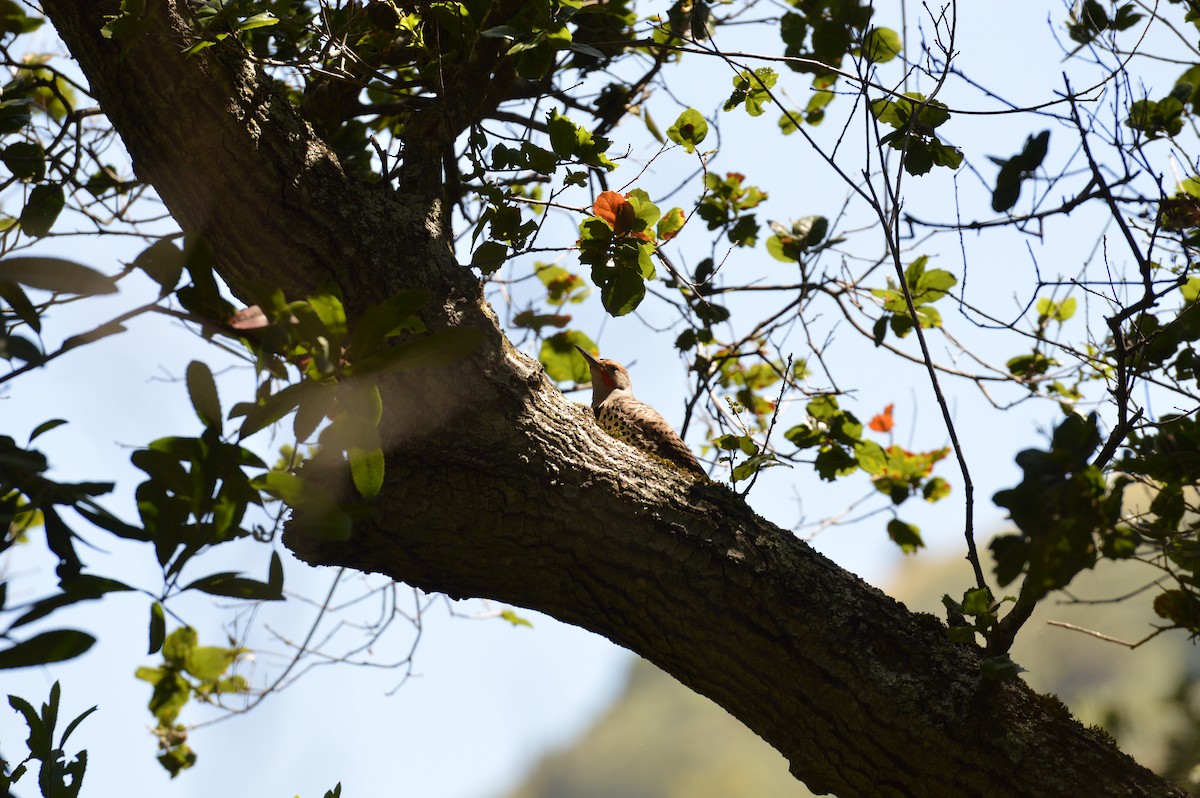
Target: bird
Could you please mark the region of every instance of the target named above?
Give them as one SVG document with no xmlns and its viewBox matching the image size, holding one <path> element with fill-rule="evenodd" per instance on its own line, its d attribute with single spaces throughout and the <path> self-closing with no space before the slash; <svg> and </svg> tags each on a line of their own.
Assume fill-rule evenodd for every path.
<svg viewBox="0 0 1200 798">
<path fill-rule="evenodd" d="M 592 388 L 592 409 L 599 426 L 612 437 L 694 474 L 707 477 L 706 473 L 692 452 L 667 421 L 650 406 L 634 397 L 631 380 L 625 368 L 613 360 L 599 359 L 582 347 L 575 345 L 590 368 Z"/>
</svg>

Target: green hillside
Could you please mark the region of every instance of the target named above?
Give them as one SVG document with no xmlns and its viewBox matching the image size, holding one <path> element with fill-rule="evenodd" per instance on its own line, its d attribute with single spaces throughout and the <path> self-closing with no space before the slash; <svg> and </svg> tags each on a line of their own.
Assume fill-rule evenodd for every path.
<svg viewBox="0 0 1200 798">
<path fill-rule="evenodd" d="M 1146 594 L 1124 601 L 1109 601 L 1151 583 L 1154 571 L 1102 564 L 1096 571 L 1082 575 L 1072 587 L 1072 596 L 1087 603 L 1071 603 L 1068 596 L 1051 597 L 1020 634 L 1012 657 L 1028 671 L 1023 676 L 1036 691 L 1057 693 L 1085 723 L 1104 725 L 1126 750 L 1145 765 L 1182 780 L 1200 758 L 1200 740 L 1195 731 L 1200 721 L 1200 651 L 1179 632 L 1163 635 L 1134 650 L 1075 631 L 1047 625 L 1048 620 L 1067 622 L 1130 642 L 1146 637 L 1154 620 Z M 790 776 L 785 759 L 720 708 L 677 683 L 641 659 L 633 664 L 623 696 L 577 742 L 544 758 L 522 784 L 505 798 L 729 798 L 738 796 L 803 798 L 812 794 Z M 971 578 L 966 562 L 917 557 L 904 561 L 889 591 L 915 610 L 941 614 L 941 594 L 960 594 Z"/>
</svg>

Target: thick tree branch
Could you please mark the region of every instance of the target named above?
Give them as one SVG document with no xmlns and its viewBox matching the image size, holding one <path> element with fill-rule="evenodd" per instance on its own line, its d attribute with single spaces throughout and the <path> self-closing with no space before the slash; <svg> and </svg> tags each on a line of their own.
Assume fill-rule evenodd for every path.
<svg viewBox="0 0 1200 798">
<path fill-rule="evenodd" d="M 997 685 L 980 679 L 976 649 L 951 645 L 936 618 L 913 614 L 756 515 L 719 485 L 698 483 L 603 436 L 584 409 L 569 402 L 502 337 L 472 275 L 453 260 L 434 199 L 354 183 L 291 106 L 226 43 L 189 58 L 182 56 L 185 27 L 169 1 L 148 4 L 155 15 L 137 42 L 112 42 L 99 35 L 105 14 L 117 14 L 116 0 L 45 0 L 44 5 L 135 160 L 138 175 L 153 184 L 180 223 L 209 237 L 231 286 L 267 280 L 298 296 L 328 278 L 338 281 L 353 312 L 399 288 L 426 287 L 435 299 L 426 316 L 432 327 L 467 323 L 487 330 L 486 344 L 464 362 L 384 385 L 389 477 L 372 517 L 356 525 L 352 541 L 333 546 L 290 534 L 286 543 L 309 562 L 346 565 L 454 596 L 482 596 L 534 608 L 605 635 L 644 656 L 736 715 L 788 758 L 794 773 L 815 790 L 849 795 L 1183 795 L 1115 749 L 1103 734 L 1082 728 L 1055 699 L 1038 696 L 1019 682 Z"/>
</svg>

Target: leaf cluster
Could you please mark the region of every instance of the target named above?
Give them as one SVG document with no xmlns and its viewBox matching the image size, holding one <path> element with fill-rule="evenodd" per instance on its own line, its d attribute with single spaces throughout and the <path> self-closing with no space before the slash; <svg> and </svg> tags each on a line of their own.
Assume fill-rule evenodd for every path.
<svg viewBox="0 0 1200 798">
<path fill-rule="evenodd" d="M 1015 602 L 1015 597 L 1007 596 L 1002 600 L 995 600 L 990 590 L 986 586 L 966 590 L 960 603 L 954 600 L 947 594 L 943 595 L 942 602 L 947 609 L 951 618 L 958 621 L 951 623 L 947 630 L 948 639 L 961 644 L 975 644 L 977 636 L 987 640 L 1000 625 L 999 610 L 1005 602 Z M 1024 669 L 1014 663 L 1007 653 L 982 658 L 979 666 L 981 675 L 990 681 L 1003 682 L 1016 678 Z"/>
<path fill-rule="evenodd" d="M 656 277 L 653 257 L 659 241 L 668 241 L 679 232 L 686 220 L 681 209 L 673 207 L 665 216 L 642 189 L 634 189 L 624 195 L 609 191 L 600 193 L 593 206 L 593 214 L 579 224 L 579 257 L 582 264 L 590 266 L 592 282 L 601 288 L 601 299 L 606 311 L 615 316 L 622 316 L 634 310 L 646 296 L 646 282 Z"/>
<path fill-rule="evenodd" d="M 138 667 L 136 677 L 152 685 L 153 690 L 148 707 L 157 724 L 154 732 L 159 742 L 158 762 L 174 777 L 196 763 L 197 756 L 187 743 L 187 728 L 176 722 L 180 713 L 191 699 L 209 703 L 224 695 L 245 693 L 249 686 L 245 678 L 237 674 L 228 674 L 229 670 L 247 650 L 240 647 L 200 646 L 196 630 L 182 625 L 167 635 L 162 644 L 162 664 L 156 667 Z"/>
<path fill-rule="evenodd" d="M 994 503 L 1006 509 L 1019 531 L 998 536 L 990 544 L 996 563 L 996 575 L 1001 587 L 1009 584 L 1023 573 L 1022 601 L 1036 601 L 1050 591 L 1066 587 L 1079 571 L 1092 568 L 1100 556 L 1118 559 L 1133 555 L 1129 530 L 1121 524 L 1124 491 L 1130 480 L 1123 477 L 1109 484 L 1101 469 L 1088 461 L 1102 442 L 1095 413 L 1085 417 L 1070 415 L 1054 430 L 1049 451 L 1030 449 L 1017 454 L 1016 461 L 1025 475 L 1017 486 L 996 493 Z"/>
<path fill-rule="evenodd" d="M 59 683 L 55 682 L 50 691 L 49 700 L 41 706 L 40 712 L 26 700 L 16 695 L 8 695 L 9 705 L 21 715 L 29 731 L 26 743 L 29 754 L 8 773 L 8 762 L 0 761 L 0 792 L 7 796 L 12 794 L 11 789 L 29 770 L 30 763 L 38 762 L 37 786 L 43 798 L 75 798 L 80 795 L 88 760 L 86 751 L 81 751 L 73 758 L 68 760 L 65 750 L 68 737 L 98 707 L 94 706 L 72 719 L 55 743 L 55 732 L 60 713 L 61 691 Z"/>
<path fill-rule="evenodd" d="M 1200 635 L 1200 512 L 1195 486 L 1200 482 L 1200 422 L 1192 415 L 1169 414 L 1163 416 L 1155 427 L 1131 434 L 1126 452 L 1117 465 L 1120 472 L 1153 488 L 1152 498 L 1146 510 L 1126 519 L 1126 525 L 1120 528 L 1125 551 L 1138 546 L 1137 552 L 1155 551 L 1157 561 L 1172 577 L 1175 585 L 1155 597 L 1154 611 L 1174 627 L 1182 628 L 1194 637 Z"/>
<path fill-rule="evenodd" d="M 1028 137 L 1021 152 L 1007 159 L 990 158 L 1000 169 L 993 192 L 992 209 L 998 212 L 1008 211 L 1017 203 L 1022 185 L 1041 165 L 1047 155 L 1050 131 L 1046 130 L 1037 135 Z"/>
<path fill-rule="evenodd" d="M 785 438 L 800 450 L 817 449 L 814 465 L 820 478 L 830 481 L 853 474 L 860 469 L 871 476 L 872 484 L 877 491 L 889 497 L 894 505 L 899 505 L 912 496 L 919 495 L 929 502 L 935 502 L 949 494 L 950 486 L 943 478 L 930 476 L 934 465 L 948 455 L 949 449 L 945 448 L 923 453 L 915 453 L 894 445 L 885 448 L 864 436 L 864 426 L 853 414 L 840 408 L 835 396 L 819 396 L 807 404 L 809 418 L 785 432 Z M 887 529 L 890 538 L 906 553 L 914 552 L 923 545 L 918 528 L 893 517 Z"/>
<path fill-rule="evenodd" d="M 766 242 L 767 253 L 779 261 L 787 263 L 799 262 L 804 263 L 806 254 L 814 255 L 843 241 L 843 238 L 826 239 L 830 225 L 826 216 L 812 215 L 793 221 L 789 227 L 775 221 L 768 222 L 773 234 Z"/>
<path fill-rule="evenodd" d="M 768 66 L 752 70 L 745 70 L 733 78 L 734 90 L 723 106 L 723 110 L 728 112 L 742 105 L 750 116 L 755 117 L 763 115 L 765 104 L 771 101 L 770 91 L 778 80 L 778 74 Z"/>
<path fill-rule="evenodd" d="M 1145 15 L 1138 12 L 1136 4 L 1131 2 L 1121 5 L 1113 16 L 1109 16 L 1106 4 L 1097 0 L 1082 0 L 1072 9 L 1067 26 L 1069 38 L 1081 45 L 1089 44 L 1104 31 L 1120 32 L 1134 27 Z"/>
<path fill-rule="evenodd" d="M 897 337 L 904 338 L 917 324 L 923 329 L 942 327 L 942 317 L 934 303 L 943 298 L 958 281 L 950 272 L 940 269 L 926 269 L 929 257 L 922 255 L 912 261 L 906 268 L 904 274 L 904 286 L 898 286 L 889 276 L 886 289 L 872 289 L 871 293 L 880 300 L 884 312 L 874 324 L 873 333 L 876 346 L 883 341 L 889 328 Z M 909 308 L 908 298 L 912 298 L 912 312 Z"/>
<path fill-rule="evenodd" d="M 962 164 L 963 154 L 961 150 L 944 144 L 934 131 L 950 120 L 950 113 L 946 105 L 935 100 L 927 100 L 923 94 L 916 92 L 908 92 L 901 96 L 890 99 L 877 99 L 871 103 L 871 110 L 876 120 L 895 129 L 880 139 L 880 144 L 888 146 L 903 153 L 903 166 L 906 172 L 915 176 L 926 174 L 935 166 L 957 169 Z"/>
<path fill-rule="evenodd" d="M 769 198 L 768 194 L 756 186 L 743 185 L 746 176 L 736 172 L 728 172 L 723 179 L 715 173 L 707 173 L 704 179 L 705 193 L 695 211 L 705 222 L 709 230 L 723 230 L 729 242 L 739 247 L 754 247 L 758 233 L 756 214 L 744 212 L 756 207 Z"/>
</svg>

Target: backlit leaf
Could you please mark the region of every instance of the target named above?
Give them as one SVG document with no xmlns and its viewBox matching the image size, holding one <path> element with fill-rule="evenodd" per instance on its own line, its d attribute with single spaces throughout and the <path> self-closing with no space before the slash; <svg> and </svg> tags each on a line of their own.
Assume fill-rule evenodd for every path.
<svg viewBox="0 0 1200 798">
<path fill-rule="evenodd" d="M 699 111 L 689 108 L 682 113 L 667 132 L 668 137 L 674 142 L 683 146 L 688 153 L 694 153 L 696 146 L 706 138 L 708 131 L 707 121 Z"/>
<path fill-rule="evenodd" d="M 889 403 L 882 412 L 873 417 L 868 424 L 869 428 L 875 431 L 882 432 L 891 432 L 894 426 L 894 419 L 893 414 L 894 404 Z"/>
<path fill-rule="evenodd" d="M 165 616 L 163 607 L 160 602 L 156 601 L 151 604 L 151 610 L 149 626 L 149 647 L 148 654 L 152 655 L 158 652 L 162 647 L 165 638 L 166 630 Z"/>
<path fill-rule="evenodd" d="M 881 27 L 871 29 L 864 38 L 862 51 L 865 58 L 874 63 L 885 63 L 894 59 L 900 54 L 902 45 L 899 33 L 889 28 Z"/>
<path fill-rule="evenodd" d="M 186 383 L 191 402 L 199 418 L 206 427 L 213 427 L 220 430 L 222 422 L 222 416 L 219 398 L 213 375 L 207 365 L 199 361 L 191 361 L 186 370 Z"/>
<path fill-rule="evenodd" d="M 38 182 L 44 178 L 46 169 L 45 152 L 41 145 L 34 142 L 17 142 L 5 148 L 0 158 L 13 175 L 20 180 L 28 182 Z"/>
<path fill-rule="evenodd" d="M 7 669 L 47 664 L 72 659 L 86 652 L 97 641 L 92 635 L 78 630 L 61 629 L 46 632 L 12 646 L 0 652 L 0 669 Z"/>
<path fill-rule="evenodd" d="M 21 229 L 31 237 L 40 238 L 48 235 L 53 225 L 59 216 L 65 204 L 64 192 L 61 185 L 39 185 L 33 188 L 19 218 Z M 103 293 L 98 290 L 91 293 Z"/>
<path fill-rule="evenodd" d="M 114 293 L 118 290 L 113 279 L 96 270 L 73 261 L 58 258 L 41 256 L 19 256 L 0 260 L 0 280 L 12 281 L 32 288 L 59 293 L 89 295 Z"/>
<path fill-rule="evenodd" d="M 887 526 L 889 538 L 898 545 L 905 554 L 912 554 L 924 545 L 920 535 L 918 527 L 904 522 L 898 519 L 892 519 Z"/>
</svg>

